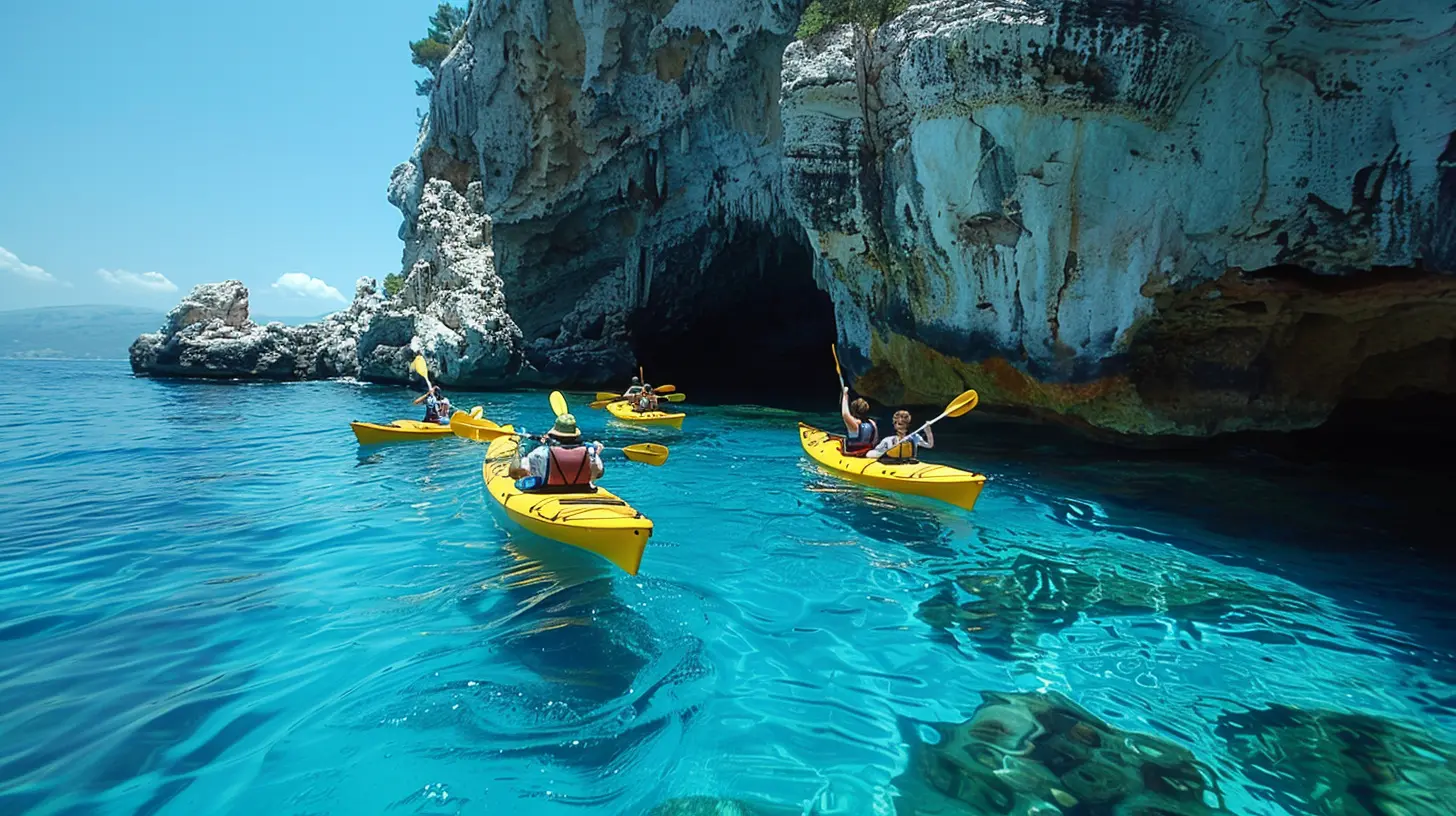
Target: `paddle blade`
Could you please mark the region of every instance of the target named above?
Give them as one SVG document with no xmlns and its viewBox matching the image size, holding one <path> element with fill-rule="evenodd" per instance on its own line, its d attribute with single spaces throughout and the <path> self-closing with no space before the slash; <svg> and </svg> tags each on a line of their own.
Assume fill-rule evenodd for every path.
<svg viewBox="0 0 1456 816">
<path fill-rule="evenodd" d="M 599 402 L 606 401 L 610 401 L 618 398 L 621 394 L 606 392 L 596 392 L 595 396 L 595 400 Z M 591 407 L 597 407 L 594 402 Z"/>
<path fill-rule="evenodd" d="M 559 417 L 564 414 L 568 413 L 568 407 L 564 395 L 559 391 L 552 391 L 549 398 L 550 405 L 555 415 Z"/>
<path fill-rule="evenodd" d="M 422 356 L 416 355 L 411 363 L 411 369 L 420 377 L 428 379 L 429 374 L 425 360 Z"/>
<path fill-rule="evenodd" d="M 598 400 L 591 403 L 590 402 L 588 407 L 594 409 L 600 409 L 604 408 L 611 403 L 625 400 L 627 398 L 619 397 L 613 397 L 615 398 Z"/>
<path fill-rule="evenodd" d="M 480 419 L 483 415 L 483 406 L 474 406 L 469 413 L 470 417 Z"/>
<path fill-rule="evenodd" d="M 976 391 L 972 389 L 963 393 L 950 403 L 946 410 L 946 416 L 953 417 L 958 417 L 967 413 L 976 407 L 978 403 L 978 395 Z"/>
<path fill-rule="evenodd" d="M 462 411 L 458 411 L 451 416 L 450 427 L 455 435 L 476 441 L 488 442 L 503 436 L 515 436 L 510 430 L 482 417 L 473 417 Z"/>
<path fill-rule="evenodd" d="M 666 395 L 662 398 L 666 401 L 676 403 L 680 403 L 686 401 L 686 395 L 678 393 L 674 393 L 672 394 Z"/>
<path fill-rule="evenodd" d="M 627 459 L 655 466 L 661 466 L 666 462 L 669 454 L 669 449 L 665 446 L 653 443 L 643 443 L 624 447 L 622 451 Z"/>
<path fill-rule="evenodd" d="M 663 385 L 661 386 L 657 386 L 653 389 L 656 394 L 667 394 L 676 391 L 676 385 Z"/>
</svg>

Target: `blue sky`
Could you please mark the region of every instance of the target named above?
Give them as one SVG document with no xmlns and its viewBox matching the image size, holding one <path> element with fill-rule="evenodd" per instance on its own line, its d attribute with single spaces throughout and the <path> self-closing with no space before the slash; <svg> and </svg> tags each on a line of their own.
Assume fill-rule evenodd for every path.
<svg viewBox="0 0 1456 816">
<path fill-rule="evenodd" d="M 425 73 L 410 63 L 407 41 L 423 36 L 437 0 L 254 0 L 244 3 L 76 0 L 0 2 L 0 309 L 62 304 L 113 303 L 169 308 L 193 284 L 238 277 L 249 286 L 255 311 L 278 315 L 317 315 L 339 307 L 327 287 L 350 297 L 356 277 L 398 272 L 400 215 L 384 198 L 389 172 L 414 148 L 416 109 L 427 107 L 413 86 Z"/>
</svg>

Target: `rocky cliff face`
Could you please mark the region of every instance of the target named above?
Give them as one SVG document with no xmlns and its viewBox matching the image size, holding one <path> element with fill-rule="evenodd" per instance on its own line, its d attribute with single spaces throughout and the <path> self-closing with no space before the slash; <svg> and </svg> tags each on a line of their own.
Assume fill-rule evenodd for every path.
<svg viewBox="0 0 1456 816">
<path fill-rule="evenodd" d="M 783 101 L 787 192 L 818 253 L 822 278 L 834 296 L 842 341 L 857 352 L 860 388 L 890 401 L 934 402 L 974 386 L 988 403 L 1022 405 L 1134 434 L 1191 434 L 1318 425 L 1340 400 L 1456 390 L 1451 342 L 1456 335 L 1456 196 L 1456 98 L 1451 84 L 1455 11 L 1416 1 L 1171 2 L 943 0 L 919 4 L 872 35 L 845 27 L 790 46 L 785 57 Z"/>
<path fill-rule="evenodd" d="M 729 314 L 747 337 L 768 336 L 791 356 L 837 337 L 859 389 L 888 402 L 934 402 L 974 386 L 988 404 L 1021 406 L 1129 434 L 1192 434 L 1316 425 L 1341 401 L 1456 389 L 1451 350 L 1456 331 L 1456 159 L 1452 11 L 1421 2 L 1182 0 L 929 0 L 872 33 L 844 25 L 793 43 L 797 4 L 767 0 L 568 3 L 564 0 L 474 3 L 464 39 L 445 64 L 417 152 L 396 174 L 396 201 L 411 224 L 427 179 L 479 185 L 484 209 L 494 215 L 497 258 L 511 315 L 522 330 L 524 382 L 599 381 L 661 348 L 730 337 Z M 789 322 L 815 325 L 817 304 L 799 285 L 811 275 L 831 297 L 837 331 L 812 339 L 779 336 L 786 321 L 764 324 L 757 306 L 790 302 Z"/>
</svg>

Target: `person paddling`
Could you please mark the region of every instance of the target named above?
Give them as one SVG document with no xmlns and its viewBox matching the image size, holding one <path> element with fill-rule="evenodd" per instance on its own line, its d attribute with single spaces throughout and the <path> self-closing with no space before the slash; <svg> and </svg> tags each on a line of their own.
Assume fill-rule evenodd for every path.
<svg viewBox="0 0 1456 816">
<path fill-rule="evenodd" d="M 624 397 L 631 397 L 635 396 L 643 391 L 643 387 L 640 378 L 634 375 L 631 379 L 631 384 L 627 390 L 621 395 Z"/>
<path fill-rule="evenodd" d="M 523 492 L 544 493 L 559 493 L 592 492 L 596 489 L 592 482 L 603 475 L 604 467 L 601 457 L 603 447 L 600 441 L 584 445 L 574 415 L 564 412 L 556 420 L 544 441 L 523 458 L 517 453 L 509 465 L 509 475 L 518 481 L 517 485 Z"/>
<path fill-rule="evenodd" d="M 869 418 L 870 406 L 864 398 L 857 398 L 851 402 L 848 397 L 849 389 L 843 386 L 841 405 L 842 418 L 846 426 L 847 434 L 843 444 L 843 450 L 846 455 L 856 456 L 861 455 L 874 448 L 880 440 L 877 424 Z"/>
<path fill-rule="evenodd" d="M 448 425 L 452 411 L 450 402 L 444 395 L 439 386 L 432 386 L 427 392 L 414 400 L 412 404 L 417 405 L 424 401 L 426 410 L 423 422 Z"/>
<path fill-rule="evenodd" d="M 650 384 L 644 384 L 633 404 L 634 411 L 641 413 L 657 411 L 659 406 L 659 400 Z"/>
<path fill-rule="evenodd" d="M 900 410 L 893 415 L 894 434 L 882 440 L 871 450 L 865 454 L 866 458 L 881 460 L 882 464 L 914 463 L 919 447 L 930 449 L 934 447 L 933 433 L 928 425 L 923 429 L 923 433 L 910 433 L 912 418 L 908 411 Z"/>
</svg>

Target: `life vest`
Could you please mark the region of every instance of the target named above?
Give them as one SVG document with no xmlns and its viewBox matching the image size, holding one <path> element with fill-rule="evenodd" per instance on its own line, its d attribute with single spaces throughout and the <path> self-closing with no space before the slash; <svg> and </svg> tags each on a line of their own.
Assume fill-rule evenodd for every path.
<svg viewBox="0 0 1456 816">
<path fill-rule="evenodd" d="M 911 440 L 907 438 L 890 447 L 881 458 L 882 463 L 906 462 L 914 460 L 917 452 L 917 445 Z"/>
<path fill-rule="evenodd" d="M 429 398 L 426 402 L 426 410 L 424 421 L 443 424 L 448 421 L 449 409 L 450 406 L 448 400 Z"/>
<path fill-rule="evenodd" d="M 595 490 L 592 484 L 592 466 L 589 448 L 583 445 L 563 446 L 551 445 L 547 451 L 548 464 L 546 477 L 543 485 L 537 492 L 591 492 Z"/>
<path fill-rule="evenodd" d="M 846 437 L 844 447 L 847 453 L 861 453 L 875 447 L 879 440 L 878 428 L 874 421 L 869 419 L 865 419 L 860 421 L 858 430 L 855 435 Z"/>
</svg>

